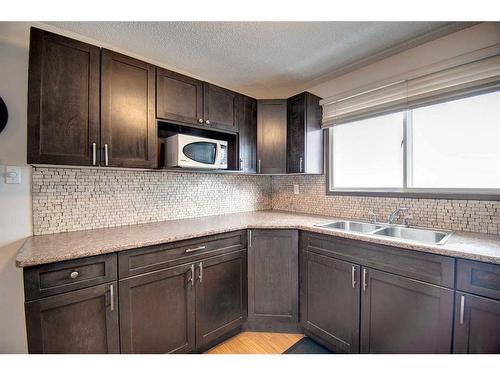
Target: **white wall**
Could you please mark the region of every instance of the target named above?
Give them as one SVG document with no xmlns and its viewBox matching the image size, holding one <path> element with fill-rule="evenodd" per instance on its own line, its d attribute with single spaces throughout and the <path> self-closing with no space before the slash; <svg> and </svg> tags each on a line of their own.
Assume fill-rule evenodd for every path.
<svg viewBox="0 0 500 375">
<path fill-rule="evenodd" d="M 6 103 L 9 113 L 9 119 L 6 127 L 0 135 L 0 314 L 0 353 L 20 353 L 27 352 L 24 313 L 24 301 L 22 275 L 22 271 L 15 267 L 15 256 L 24 239 L 31 234 L 31 227 L 30 168 L 26 163 L 27 112 L 28 48 L 29 26 L 25 24 L 0 22 L 0 95 Z M 4 185 L 4 165 L 22 166 L 22 183 L 18 185 Z"/>
<path fill-rule="evenodd" d="M 500 21 L 480 24 L 434 40 L 351 72 L 312 87 L 307 90 L 323 98 L 334 96 L 362 88 L 397 77 L 401 79 L 407 73 L 478 49 L 485 48 L 500 43 Z"/>
</svg>

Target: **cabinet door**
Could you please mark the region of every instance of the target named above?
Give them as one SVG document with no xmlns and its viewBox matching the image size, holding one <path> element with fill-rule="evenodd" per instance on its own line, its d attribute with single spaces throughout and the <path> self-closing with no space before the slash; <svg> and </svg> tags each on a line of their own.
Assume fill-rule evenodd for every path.
<svg viewBox="0 0 500 375">
<path fill-rule="evenodd" d="M 287 109 L 286 100 L 260 100 L 258 103 L 258 109 L 257 116 L 258 120 L 257 129 L 257 173 L 286 173 L 286 140 L 287 122 L 286 116 Z"/>
<path fill-rule="evenodd" d="M 195 304 L 194 281 L 194 264 L 189 265 L 183 265 L 172 268 L 122 280 L 119 282 L 120 290 L 120 332 L 122 353 L 182 353 L 190 351 L 195 348 Z"/>
<path fill-rule="evenodd" d="M 247 172 L 256 172 L 257 134 L 257 100 L 242 95 L 239 100 L 239 170 Z"/>
<path fill-rule="evenodd" d="M 156 167 L 157 137 L 155 118 L 155 69 L 153 65 L 107 50 L 103 49 L 102 54 L 101 109 L 101 166 L 152 168 Z"/>
<path fill-rule="evenodd" d="M 287 102 L 287 153 L 286 157 L 287 173 L 323 173 L 323 131 L 321 128 L 321 107 L 319 103 L 320 98 L 307 92 L 304 92 L 288 99 Z"/>
<path fill-rule="evenodd" d="M 301 270 L 301 319 L 302 325 L 306 332 L 321 339 L 331 347 L 334 352 L 341 353 L 357 353 L 359 349 L 360 303 L 360 288 L 359 284 L 360 266 L 311 252 L 302 251 Z"/>
<path fill-rule="evenodd" d="M 118 305 L 116 295 L 116 283 L 109 283 L 28 302 L 25 303 L 29 353 L 88 354 L 119 353 Z"/>
<path fill-rule="evenodd" d="M 196 308 L 196 347 L 201 350 L 208 348 L 214 342 L 239 328 L 247 317 L 247 286 L 246 279 L 247 275 L 246 268 L 247 261 L 246 256 L 246 251 L 238 251 L 229 254 L 213 257 L 197 263 Z"/>
<path fill-rule="evenodd" d="M 306 133 L 305 108 L 306 100 L 305 93 L 303 93 L 287 99 L 287 153 L 286 157 L 287 173 L 300 173 L 304 172 L 305 152 L 306 145 L 305 142 Z"/>
<path fill-rule="evenodd" d="M 204 116 L 205 124 L 213 128 L 217 129 L 234 131 L 238 131 L 238 118 L 237 114 L 238 108 L 238 99 L 237 94 L 232 91 L 208 83 L 204 83 Z"/>
<path fill-rule="evenodd" d="M 93 46 L 32 27 L 30 44 L 28 103 L 28 163 L 72 165 L 88 165 L 98 164 L 99 116 L 100 49 Z M 93 158 L 94 146 L 97 157 Z"/>
<path fill-rule="evenodd" d="M 476 296 L 465 293 L 456 292 L 455 310 L 454 353 L 465 353 L 484 354 L 491 353 L 500 354 L 500 301 L 490 299 Z"/>
<path fill-rule="evenodd" d="M 157 67 L 156 70 L 156 77 L 157 103 L 156 108 L 157 118 L 178 122 L 193 124 L 203 125 L 203 83 L 199 80 Z"/>
<path fill-rule="evenodd" d="M 298 236 L 297 230 L 250 230 L 249 235 L 249 251 L 248 260 L 249 274 L 248 278 L 249 286 L 248 291 L 249 295 L 248 302 L 249 307 L 248 324 L 249 328 L 254 330 L 289 331 L 296 331 L 298 327 Z"/>
<path fill-rule="evenodd" d="M 452 290 L 380 271 L 362 267 L 362 276 L 361 341 L 361 353 L 451 353 L 453 311 L 453 294 Z"/>
</svg>

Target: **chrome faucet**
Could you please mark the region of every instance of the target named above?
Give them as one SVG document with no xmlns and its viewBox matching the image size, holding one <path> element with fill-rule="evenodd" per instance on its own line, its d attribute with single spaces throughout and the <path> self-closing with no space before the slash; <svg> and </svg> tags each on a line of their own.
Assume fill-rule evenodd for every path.
<svg viewBox="0 0 500 375">
<path fill-rule="evenodd" d="M 394 221 L 399 213 L 400 212 L 408 212 L 409 210 L 409 208 L 403 208 L 397 207 L 388 217 L 388 222 L 389 224 L 393 224 Z M 405 219 L 405 223 L 406 225 L 406 221 Z"/>
</svg>

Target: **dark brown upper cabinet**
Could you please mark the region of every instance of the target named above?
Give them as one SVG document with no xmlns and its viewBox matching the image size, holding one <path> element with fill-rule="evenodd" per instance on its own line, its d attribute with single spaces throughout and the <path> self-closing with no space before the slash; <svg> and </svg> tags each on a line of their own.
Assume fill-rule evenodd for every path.
<svg viewBox="0 0 500 375">
<path fill-rule="evenodd" d="M 320 98 L 307 92 L 302 93 L 287 99 L 287 145 L 286 168 L 287 173 L 314 173 L 319 174 L 323 173 L 323 131 L 321 128 L 321 123 L 322 111 L 319 102 Z"/>
<path fill-rule="evenodd" d="M 206 82 L 203 84 L 204 90 L 204 123 L 212 128 L 221 130 L 238 131 L 238 95 L 234 92 Z"/>
<path fill-rule="evenodd" d="M 241 95 L 239 99 L 239 164 L 238 169 L 245 172 L 256 172 L 257 162 L 256 147 L 257 149 L 257 102 L 255 99 Z"/>
<path fill-rule="evenodd" d="M 102 74 L 101 81 L 101 166 L 155 168 L 157 164 L 157 132 L 155 118 L 155 66 L 109 50 L 103 49 L 101 53 Z"/>
<path fill-rule="evenodd" d="M 99 129 L 99 92 L 100 70 L 100 48 L 38 29 L 32 27 L 30 43 L 28 106 L 28 163 L 41 164 L 98 165 Z"/>
<path fill-rule="evenodd" d="M 258 100 L 257 123 L 257 173 L 274 174 L 286 173 L 286 159 L 287 107 L 287 103 L 286 99 L 279 99 L 275 100 Z"/>
<path fill-rule="evenodd" d="M 181 74 L 156 67 L 157 97 L 156 117 L 163 120 L 177 122 L 202 125 L 204 124 L 203 113 L 203 82 Z"/>
</svg>

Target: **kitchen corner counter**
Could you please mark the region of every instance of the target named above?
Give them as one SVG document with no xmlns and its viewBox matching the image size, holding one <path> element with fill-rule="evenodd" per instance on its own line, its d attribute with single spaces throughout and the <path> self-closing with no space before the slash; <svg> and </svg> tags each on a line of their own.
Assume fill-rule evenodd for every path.
<svg viewBox="0 0 500 375">
<path fill-rule="evenodd" d="M 100 229 L 33 236 L 27 239 L 17 254 L 16 263 L 17 267 L 26 267 L 92 256 L 165 243 L 245 229 L 295 229 L 392 246 L 430 253 L 498 264 L 500 264 L 500 236 L 463 232 L 455 232 L 445 245 L 428 245 L 400 239 L 380 237 L 323 228 L 315 226 L 337 220 L 337 218 L 281 211 L 254 211 L 240 213 L 210 216 Z"/>
</svg>

